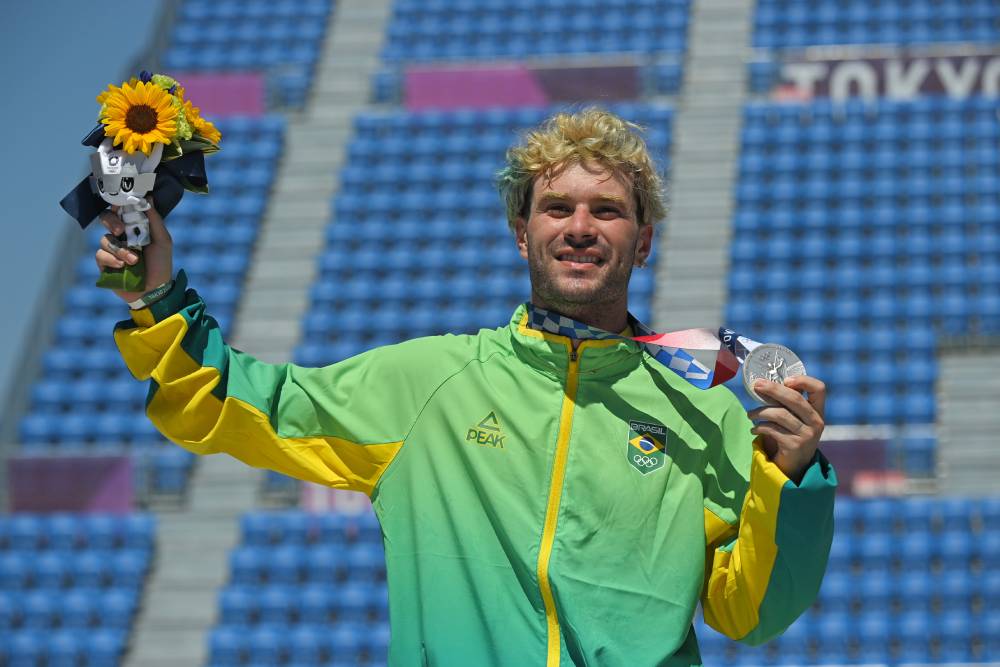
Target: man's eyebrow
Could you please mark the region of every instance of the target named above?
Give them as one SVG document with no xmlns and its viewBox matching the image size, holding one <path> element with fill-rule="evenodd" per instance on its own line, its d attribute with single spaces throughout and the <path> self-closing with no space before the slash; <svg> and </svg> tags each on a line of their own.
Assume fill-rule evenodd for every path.
<svg viewBox="0 0 1000 667">
<path fill-rule="evenodd" d="M 628 203 L 626 199 L 620 196 L 608 194 L 602 194 L 595 197 L 596 200 L 613 202 L 626 207 Z"/>
<path fill-rule="evenodd" d="M 539 201 L 543 201 L 549 199 L 567 199 L 569 194 L 560 192 L 550 191 L 546 191 L 541 193 L 539 197 Z"/>
</svg>

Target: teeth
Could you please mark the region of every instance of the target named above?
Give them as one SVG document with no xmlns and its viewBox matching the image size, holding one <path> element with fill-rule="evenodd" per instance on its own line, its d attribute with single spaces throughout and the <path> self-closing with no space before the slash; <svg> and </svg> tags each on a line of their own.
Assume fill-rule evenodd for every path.
<svg viewBox="0 0 1000 667">
<path fill-rule="evenodd" d="M 563 259 L 565 261 L 569 261 L 579 263 L 597 263 L 598 259 L 590 256 L 564 256 Z"/>
</svg>

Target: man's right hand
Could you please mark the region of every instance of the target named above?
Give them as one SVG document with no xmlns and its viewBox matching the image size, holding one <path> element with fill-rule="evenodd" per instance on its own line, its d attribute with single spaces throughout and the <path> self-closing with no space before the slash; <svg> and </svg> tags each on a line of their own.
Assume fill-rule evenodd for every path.
<svg viewBox="0 0 1000 667">
<path fill-rule="evenodd" d="M 172 256 L 172 240 L 161 216 L 152 207 L 145 212 L 148 218 L 151 242 L 142 249 L 145 261 L 146 273 L 145 283 L 148 291 L 173 279 Z M 120 247 L 113 239 L 122 235 L 126 229 L 117 212 L 117 206 L 111 209 L 101 213 L 100 220 L 109 233 L 102 237 L 100 247 L 95 256 L 98 267 L 102 270 L 106 268 L 121 268 L 126 264 L 133 265 L 138 261 L 138 257 L 132 249 Z M 145 293 L 117 290 L 112 290 L 127 303 L 138 299 Z"/>
</svg>

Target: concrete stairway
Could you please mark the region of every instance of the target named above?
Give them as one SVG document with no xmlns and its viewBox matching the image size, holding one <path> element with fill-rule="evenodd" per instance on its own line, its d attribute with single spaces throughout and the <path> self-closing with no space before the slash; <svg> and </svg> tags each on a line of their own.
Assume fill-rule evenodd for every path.
<svg viewBox="0 0 1000 667">
<path fill-rule="evenodd" d="M 714 327 L 723 323 L 723 311 L 727 294 L 726 276 L 728 271 L 734 184 L 736 177 L 741 108 L 745 95 L 745 57 L 749 50 L 753 4 L 736 0 L 698 0 L 692 5 L 684 83 L 674 124 L 674 143 L 670 181 L 671 208 L 658 244 L 653 324 L 659 331 L 700 326 Z"/>
<path fill-rule="evenodd" d="M 132 649 L 125 658 L 125 667 L 193 667 L 205 664 L 208 654 L 207 630 L 215 621 L 218 608 L 218 591 L 226 582 L 228 575 L 228 554 L 238 541 L 238 517 L 254 505 L 259 472 L 225 456 L 209 456 L 201 459 L 191 483 L 186 511 L 158 514 L 156 562 L 147 587 L 132 639 Z"/>
<path fill-rule="evenodd" d="M 302 316 L 308 305 L 308 290 L 314 280 L 317 257 L 324 245 L 323 232 L 331 217 L 331 203 L 352 130 L 352 119 L 369 101 L 369 79 L 379 65 L 378 55 L 391 6 L 390 0 L 337 0 L 307 111 L 289 119 L 283 160 L 268 206 L 230 344 L 268 362 L 288 362 L 299 339 Z M 238 518 L 257 504 L 260 472 L 224 455 L 201 458 L 190 482 L 189 503 L 183 511 L 159 513 L 157 558 L 136 623 L 132 646 L 124 662 L 127 667 L 192 667 L 205 664 L 208 657 L 208 629 L 216 622 L 219 589 L 227 582 L 229 553 L 238 541 Z"/>
<path fill-rule="evenodd" d="M 1000 459 L 998 447 L 1000 436 L 1000 359 L 995 344 L 989 345 L 942 350 L 939 360 L 939 376 L 936 389 L 936 399 L 938 407 L 938 471 L 940 492 L 944 495 L 979 495 L 996 494 L 1000 470 Z"/>
</svg>

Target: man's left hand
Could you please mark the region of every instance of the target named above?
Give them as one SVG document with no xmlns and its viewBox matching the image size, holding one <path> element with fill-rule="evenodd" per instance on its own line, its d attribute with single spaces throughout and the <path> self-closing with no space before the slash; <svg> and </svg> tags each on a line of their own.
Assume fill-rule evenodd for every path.
<svg viewBox="0 0 1000 667">
<path fill-rule="evenodd" d="M 825 384 L 817 378 L 806 376 L 786 378 L 784 385 L 759 379 L 754 385 L 754 391 L 763 398 L 778 405 L 767 405 L 748 411 L 748 417 L 756 423 L 751 430 L 753 434 L 762 436 L 764 451 L 773 462 L 793 481 L 798 484 L 816 452 L 825 424 L 823 416 L 826 390 Z"/>
</svg>

